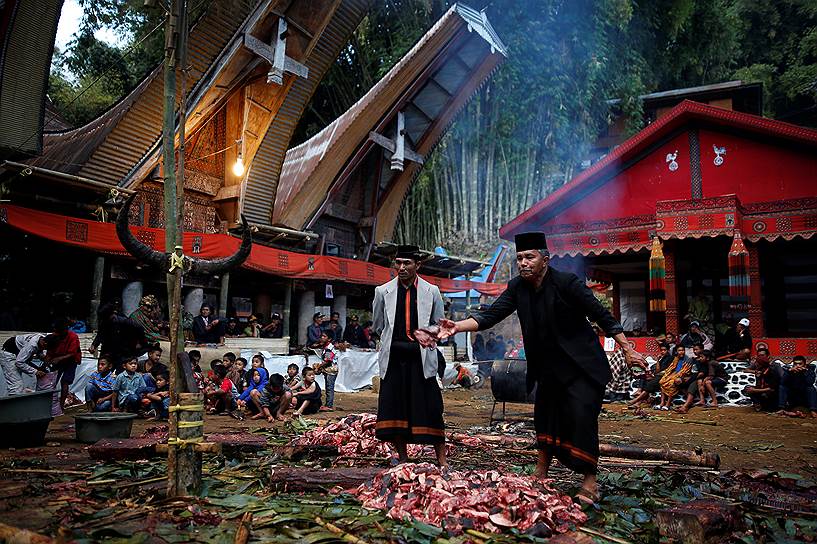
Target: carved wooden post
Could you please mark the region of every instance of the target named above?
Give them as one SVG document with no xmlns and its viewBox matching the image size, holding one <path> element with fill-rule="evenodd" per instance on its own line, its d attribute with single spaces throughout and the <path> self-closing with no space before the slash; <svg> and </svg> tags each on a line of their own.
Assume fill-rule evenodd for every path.
<svg viewBox="0 0 817 544">
<path fill-rule="evenodd" d="M 761 288 L 761 279 L 759 267 L 759 255 L 758 248 L 756 243 L 745 243 L 749 256 L 749 275 L 750 279 L 749 292 L 749 304 L 748 313 L 750 321 L 750 331 L 753 339 L 757 339 L 763 337 L 765 333 L 765 328 L 763 320 L 762 295 Z"/>
<path fill-rule="evenodd" d="M 678 307 L 678 286 L 676 278 L 676 258 L 674 245 L 667 241 L 664 246 L 665 266 L 666 309 L 665 316 L 666 321 L 665 332 L 679 335 Z"/>
</svg>

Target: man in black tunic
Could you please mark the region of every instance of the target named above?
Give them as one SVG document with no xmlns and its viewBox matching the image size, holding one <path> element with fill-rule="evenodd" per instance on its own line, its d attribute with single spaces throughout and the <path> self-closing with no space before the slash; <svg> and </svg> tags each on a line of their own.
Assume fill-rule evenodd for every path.
<svg viewBox="0 0 817 544">
<path fill-rule="evenodd" d="M 420 256 L 417 246 L 399 246 L 394 263 L 398 277 L 376 288 L 373 301 L 373 330 L 381 339 L 378 360 L 381 380 L 376 428 L 376 438 L 394 443 L 400 462 L 407 462 L 407 443 L 434 444 L 439 466 L 446 466 L 442 395 L 436 380 L 438 366 L 437 351 L 434 346 L 422 347 L 419 342 L 428 340 L 428 334 L 417 329 L 436 323 L 443 317 L 444 305 L 438 288 L 417 276 Z"/>
<path fill-rule="evenodd" d="M 619 344 L 629 365 L 645 360 L 628 343 L 621 326 L 598 301 L 583 281 L 573 274 L 549 268 L 549 256 L 544 233 L 521 233 L 515 238 L 519 276 L 512 279 L 507 288 L 487 310 L 461 321 L 442 320 L 438 337 L 443 338 L 459 332 L 483 330 L 493 326 L 514 312 L 518 312 L 528 364 L 527 385 L 529 393 L 537 383 L 534 416 L 539 454 L 535 476 L 545 477 L 554 455 L 566 467 L 585 476 L 579 496 L 592 500 L 597 500 L 598 421 L 605 385 L 612 379 L 609 364 L 598 338 L 588 320 L 596 323 Z"/>
</svg>

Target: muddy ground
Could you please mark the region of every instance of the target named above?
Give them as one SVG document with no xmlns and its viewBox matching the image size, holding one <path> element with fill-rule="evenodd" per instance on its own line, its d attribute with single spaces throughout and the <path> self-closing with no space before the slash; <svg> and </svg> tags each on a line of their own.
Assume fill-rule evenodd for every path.
<svg viewBox="0 0 817 544">
<path fill-rule="evenodd" d="M 605 404 L 600 423 L 601 441 L 641 446 L 690 450 L 697 448 L 718 453 L 721 458 L 721 469 L 795 471 L 805 475 L 817 475 L 817 419 L 798 419 L 757 412 L 748 407 L 728 407 L 715 410 L 695 409 L 686 415 L 648 410 L 644 419 L 635 416 L 620 403 Z M 23 450 L 0 450 L 0 461 L 11 457 L 48 458 L 51 464 L 67 466 L 88 461 L 86 446 L 75 441 L 72 414 L 83 412 L 85 408 L 74 408 L 52 422 L 47 437 L 48 447 Z M 489 387 L 469 390 L 456 389 L 444 392 L 447 426 L 451 429 L 464 431 L 473 426 L 488 426 L 493 402 Z M 325 412 L 309 417 L 323 420 L 337 419 L 353 412 L 376 412 L 377 394 L 368 391 L 335 394 L 338 410 L 332 413 Z M 254 420 L 237 421 L 226 416 L 206 416 L 205 433 L 254 429 L 283 424 Z M 508 420 L 531 419 L 532 405 L 508 404 L 505 411 Z M 145 429 L 157 424 L 149 420 L 136 420 L 132 433 L 134 437 L 140 436 Z M 502 405 L 497 405 L 496 416 L 500 414 Z"/>
</svg>

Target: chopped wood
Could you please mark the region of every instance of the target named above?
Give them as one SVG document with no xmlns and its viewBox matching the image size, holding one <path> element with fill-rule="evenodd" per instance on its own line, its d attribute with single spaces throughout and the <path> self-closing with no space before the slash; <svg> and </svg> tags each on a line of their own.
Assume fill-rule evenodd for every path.
<svg viewBox="0 0 817 544">
<path fill-rule="evenodd" d="M 274 467 L 270 472 L 270 483 L 272 487 L 280 489 L 298 491 L 318 491 L 327 490 L 336 486 L 346 489 L 354 488 L 370 480 L 383 469 L 374 467 L 358 468 L 334 468 L 329 470 L 299 467 L 282 467 Z"/>
<path fill-rule="evenodd" d="M 234 544 L 247 544 L 251 534 L 251 529 L 253 516 L 252 512 L 245 512 L 240 521 L 234 540 Z"/>
<path fill-rule="evenodd" d="M 690 451 L 686 450 L 676 450 L 653 448 L 643 448 L 635 446 L 625 445 L 599 444 L 599 454 L 610 457 L 617 457 L 631 459 L 654 460 L 659 460 L 668 461 L 680 464 L 709 467 L 716 469 L 720 466 L 720 459 L 718 454 L 714 453 Z"/>
<path fill-rule="evenodd" d="M 601 538 L 608 540 L 617 544 L 632 544 L 632 542 L 630 541 L 606 534 L 602 532 L 585 527 L 579 527 L 578 530 L 585 533 Z"/>
<path fill-rule="evenodd" d="M 36 469 L 14 468 L 3 468 L 2 472 L 16 473 L 39 474 L 63 475 L 82 476 L 89 476 L 93 473 L 86 471 L 67 470 L 58 468 L 50 469 Z"/>
<path fill-rule="evenodd" d="M 23 529 L 0 523 L 0 542 L 12 544 L 51 544 L 55 541 L 52 538 L 38 534 L 29 530 Z"/>
<path fill-rule="evenodd" d="M 692 544 L 703 544 L 722 541 L 727 534 L 739 529 L 742 523 L 742 517 L 739 509 L 733 504 L 724 501 L 708 500 L 694 500 L 687 503 L 658 511 L 656 517 L 656 524 L 662 536 Z"/>
<path fill-rule="evenodd" d="M 156 455 L 155 447 L 160 441 L 155 438 L 144 438 L 110 439 L 105 438 L 100 440 L 88 448 L 88 452 L 91 459 L 98 460 L 137 460 L 148 459 Z"/>
</svg>

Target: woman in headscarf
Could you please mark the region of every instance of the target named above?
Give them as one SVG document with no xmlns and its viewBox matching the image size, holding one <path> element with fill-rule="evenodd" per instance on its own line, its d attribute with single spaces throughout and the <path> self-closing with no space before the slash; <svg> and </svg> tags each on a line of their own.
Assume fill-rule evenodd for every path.
<svg viewBox="0 0 817 544">
<path fill-rule="evenodd" d="M 676 347 L 676 355 L 672 363 L 664 373 L 660 380 L 661 396 L 661 403 L 657 408 L 663 410 L 668 411 L 673 399 L 681 389 L 689 378 L 694 367 L 692 360 L 686 357 L 684 346 L 680 345 Z"/>
<path fill-rule="evenodd" d="M 153 345 L 157 344 L 162 340 L 168 340 L 162 335 L 161 328 L 161 311 L 158 300 L 154 295 L 146 295 L 141 298 L 139 307 L 129 317 L 139 324 L 144 328 L 146 338 L 149 345 Z"/>
</svg>

